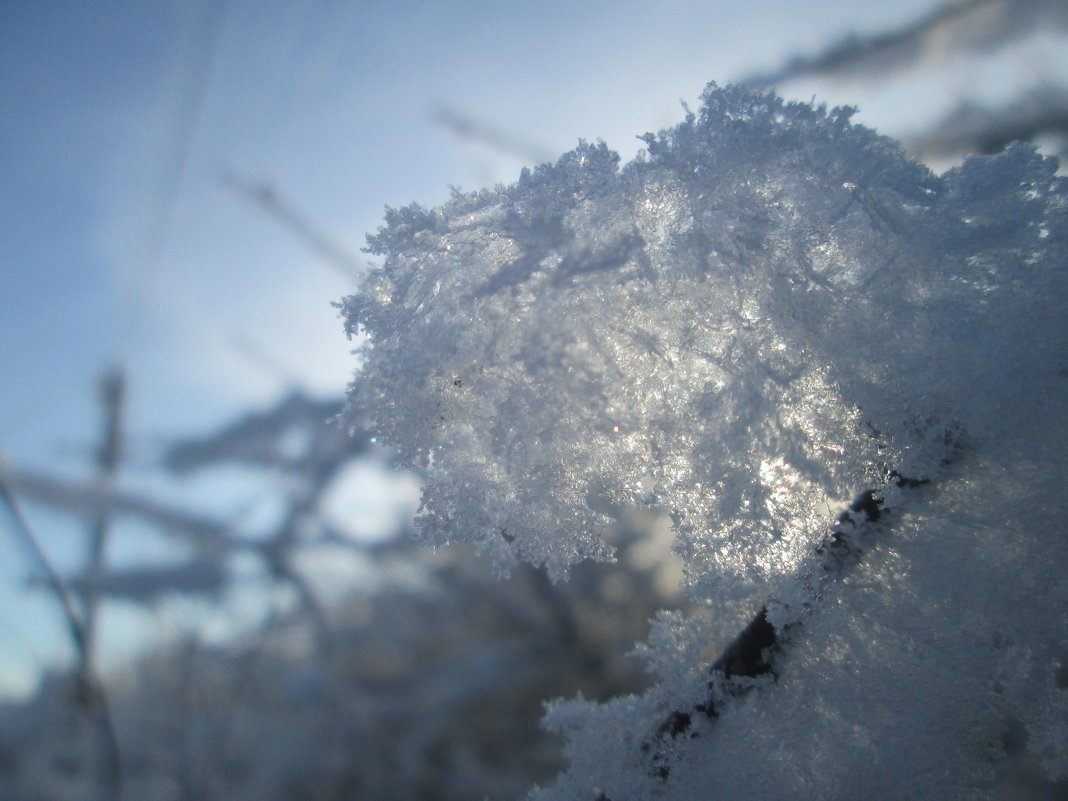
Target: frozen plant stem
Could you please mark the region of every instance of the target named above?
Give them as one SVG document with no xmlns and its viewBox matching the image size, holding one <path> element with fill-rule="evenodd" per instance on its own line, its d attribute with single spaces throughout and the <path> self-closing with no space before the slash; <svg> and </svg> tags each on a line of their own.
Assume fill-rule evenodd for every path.
<svg viewBox="0 0 1068 801">
<path fill-rule="evenodd" d="M 755 679 L 764 676 L 776 677 L 776 654 L 803 625 L 803 618 L 809 610 L 798 610 L 792 619 L 778 629 L 768 620 L 768 609 L 763 606 L 708 670 L 712 677 L 708 683 L 709 697 L 688 711 L 674 710 L 658 726 L 653 737 L 642 743 L 641 750 L 650 761 L 650 772 L 665 782 L 670 778 L 670 768 L 664 755 L 664 745 L 682 736 L 699 737 L 692 727 L 696 716 L 703 716 L 711 720 L 717 718 L 724 700 L 742 695 L 753 688 L 747 684 L 732 683 L 732 679 Z M 889 512 L 881 495 L 876 490 L 865 490 L 857 495 L 846 511 L 841 514 L 833 531 L 815 551 L 822 557 L 822 574 L 817 582 L 822 585 L 841 579 L 848 570 L 860 561 L 867 547 L 867 542 L 876 532 L 875 524 L 882 520 L 879 530 L 886 531 L 885 515 Z M 913 488 L 929 484 L 927 480 L 911 479 L 892 471 L 889 478 L 898 488 Z M 597 801 L 612 801 L 602 793 Z"/>
</svg>

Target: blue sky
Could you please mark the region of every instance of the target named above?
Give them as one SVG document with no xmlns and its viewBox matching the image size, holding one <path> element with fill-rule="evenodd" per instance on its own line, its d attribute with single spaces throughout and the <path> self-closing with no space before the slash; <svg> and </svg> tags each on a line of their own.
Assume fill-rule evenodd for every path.
<svg viewBox="0 0 1068 801">
<path fill-rule="evenodd" d="M 455 184 L 464 188 L 516 178 L 523 160 L 462 140 L 434 120 L 442 106 L 515 134 L 553 155 L 599 137 L 628 158 L 638 149 L 637 134 L 674 124 L 709 80 L 728 81 L 817 48 L 850 31 L 872 31 L 909 19 L 936 4 L 929 0 L 903 0 L 897 4 L 772 0 L 744 2 L 571 2 L 248 0 L 221 2 L 61 2 L 6 0 L 0 4 L 0 251 L 0 451 L 13 462 L 80 476 L 99 426 L 93 386 L 104 367 L 125 363 L 130 381 L 129 445 L 133 463 L 146 462 L 161 439 L 211 427 L 244 408 L 267 403 L 294 384 L 322 396 L 341 392 L 355 365 L 331 304 L 352 286 L 347 279 L 224 183 L 227 173 L 270 184 L 339 245 L 357 255 L 387 205 L 438 204 Z M 871 124 L 902 120 L 904 102 L 922 114 L 936 93 L 889 87 L 880 95 L 845 87 L 817 98 L 859 104 Z M 46 655 L 54 644 L 9 616 L 0 622 L 0 673 L 27 669 L 14 652 L 29 646 Z M 26 565 L 0 540 L 2 599 L 15 599 Z M 45 535 L 57 560 L 77 561 L 62 534 Z M 48 613 L 30 605 L 27 619 L 39 621 Z M 818 89 L 800 85 L 795 94 L 808 98 Z"/>
</svg>

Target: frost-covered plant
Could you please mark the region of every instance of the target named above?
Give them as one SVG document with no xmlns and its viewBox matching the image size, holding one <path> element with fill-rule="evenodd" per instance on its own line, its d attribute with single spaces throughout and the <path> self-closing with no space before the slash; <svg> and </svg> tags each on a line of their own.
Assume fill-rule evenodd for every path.
<svg viewBox="0 0 1068 801">
<path fill-rule="evenodd" d="M 393 209 L 369 246 L 386 260 L 343 305 L 349 331 L 370 335 L 349 405 L 354 416 L 428 476 L 418 526 L 429 542 L 475 541 L 504 569 L 517 558 L 544 565 L 559 579 L 577 560 L 613 558 L 601 532 L 610 517 L 628 507 L 658 507 L 671 513 L 692 596 L 708 605 L 704 617 L 660 620 L 647 651 L 663 681 L 650 693 L 599 707 L 580 702 L 554 707 L 548 722 L 569 734 L 573 767 L 544 798 L 678 797 L 849 798 L 863 776 L 885 797 L 978 797 L 1008 782 L 1002 730 L 1023 727 L 1041 782 L 1066 775 L 1065 605 L 1063 495 L 1068 333 L 1065 323 L 1068 194 L 1054 162 L 1020 146 L 937 176 L 905 157 L 896 143 L 850 122 L 850 111 L 783 102 L 775 96 L 711 86 L 700 112 L 670 131 L 644 136 L 648 151 L 626 167 L 603 145 L 584 145 L 506 187 L 455 196 L 439 209 Z"/>
</svg>

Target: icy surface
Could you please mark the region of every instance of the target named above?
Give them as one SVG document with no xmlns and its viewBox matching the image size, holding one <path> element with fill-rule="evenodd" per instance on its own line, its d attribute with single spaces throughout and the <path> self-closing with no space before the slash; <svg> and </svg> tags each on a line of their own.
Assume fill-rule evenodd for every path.
<svg viewBox="0 0 1068 801">
<path fill-rule="evenodd" d="M 937 177 L 905 157 L 895 143 L 849 122 L 849 112 L 786 103 L 772 96 L 709 87 L 700 113 L 647 140 L 647 154 L 623 168 L 605 146 L 585 145 L 522 176 L 515 185 L 455 196 L 439 209 L 392 209 L 370 247 L 386 261 L 343 306 L 349 332 L 366 331 L 365 369 L 353 385 L 349 412 L 428 476 L 418 526 L 429 542 L 475 541 L 505 570 L 516 558 L 546 564 L 555 578 L 583 558 L 612 559 L 601 532 L 609 517 L 633 506 L 666 508 L 675 522 L 675 548 L 688 564 L 690 592 L 712 605 L 707 621 L 661 620 L 647 649 L 664 682 L 648 696 L 597 708 L 580 702 L 556 707 L 549 721 L 571 736 L 575 767 L 546 798 L 720 797 L 731 798 L 743 786 L 761 798 L 849 798 L 859 765 L 893 797 L 977 797 L 994 792 L 1000 729 L 1014 721 L 1046 748 L 1044 769 L 1063 772 L 1063 671 L 1065 588 L 1065 538 L 1061 450 L 1066 391 L 1066 191 L 1053 163 L 1020 146 Z M 642 762 L 639 745 L 666 710 L 693 708 L 707 691 L 707 652 L 727 642 L 762 605 L 780 634 L 795 627 L 778 686 L 751 693 L 676 741 L 657 745 L 672 764 L 671 782 Z M 819 553 L 842 506 L 867 489 L 898 514 L 895 526 L 858 569 L 829 586 Z M 913 493 L 898 486 L 901 475 L 925 485 Z"/>
</svg>

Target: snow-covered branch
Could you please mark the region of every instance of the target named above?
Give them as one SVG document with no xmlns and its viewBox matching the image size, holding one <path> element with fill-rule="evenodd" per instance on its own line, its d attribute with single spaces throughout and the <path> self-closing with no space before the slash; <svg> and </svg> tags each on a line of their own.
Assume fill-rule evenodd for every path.
<svg viewBox="0 0 1068 801">
<path fill-rule="evenodd" d="M 386 261 L 344 305 L 348 329 L 369 335 L 348 413 L 427 476 L 418 528 L 432 542 L 473 541 L 505 572 L 518 560 L 542 564 L 559 580 L 580 560 L 614 558 L 602 531 L 630 507 L 668 511 L 691 596 L 709 616 L 659 621 L 647 651 L 663 681 L 647 694 L 595 706 L 580 701 L 554 705 L 547 722 L 569 736 L 572 769 L 536 798 L 694 798 L 716 789 L 725 796 L 847 798 L 862 771 L 890 797 L 979 793 L 1009 756 L 989 744 L 1006 719 L 1027 718 L 1049 783 L 1065 772 L 1064 730 L 1052 712 L 1063 630 L 1034 620 L 1042 606 L 1064 604 L 1068 588 L 1047 560 L 1068 555 L 1034 510 L 1062 495 L 1064 411 L 1068 402 L 1068 333 L 1061 316 L 1068 299 L 1068 190 L 1053 161 L 1019 145 L 938 176 L 906 157 L 896 143 L 850 122 L 850 111 L 784 102 L 773 95 L 712 86 L 701 110 L 673 129 L 644 136 L 648 151 L 623 169 L 607 147 L 584 144 L 506 187 L 455 196 L 440 209 L 393 209 L 369 247 Z M 940 729 L 938 710 L 987 737 L 981 743 Z M 1006 580 L 1009 565 L 1025 589 L 984 598 L 977 588 Z M 976 706 L 976 693 L 1002 697 Z M 935 764 L 956 766 L 934 780 Z M 942 733 L 918 739 L 917 726 Z M 821 766 L 798 773 L 798 761 Z M 879 759 L 864 743 L 880 742 Z"/>
</svg>

